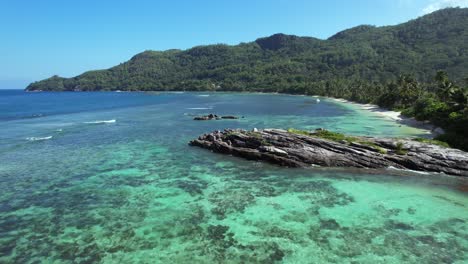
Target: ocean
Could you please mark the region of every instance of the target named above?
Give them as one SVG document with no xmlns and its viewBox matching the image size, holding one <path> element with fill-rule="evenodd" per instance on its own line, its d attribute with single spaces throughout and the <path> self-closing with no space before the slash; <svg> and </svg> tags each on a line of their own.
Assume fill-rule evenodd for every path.
<svg viewBox="0 0 468 264">
<path fill-rule="evenodd" d="M 322 128 L 354 135 L 391 136 L 427 136 L 427 131 L 402 125 L 377 113 L 363 110 L 356 106 L 321 98 L 319 104 L 314 97 L 269 94 L 128 92 L 31 93 L 15 90 L 0 90 L 0 263 L 466 263 L 468 259 L 468 183 L 466 179 L 437 174 L 425 174 L 388 169 L 376 170 L 324 168 L 293 169 L 212 153 L 206 150 L 188 146 L 189 141 L 204 133 L 227 128 L 292 128 L 312 130 Z M 194 116 L 210 113 L 241 116 L 238 120 L 193 121 Z"/>
</svg>

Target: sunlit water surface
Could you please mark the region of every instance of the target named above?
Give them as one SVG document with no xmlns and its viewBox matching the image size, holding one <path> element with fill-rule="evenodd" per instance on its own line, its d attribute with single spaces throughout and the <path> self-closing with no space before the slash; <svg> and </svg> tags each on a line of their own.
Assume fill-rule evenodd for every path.
<svg viewBox="0 0 468 264">
<path fill-rule="evenodd" d="M 187 93 L 25 93 L 18 91 L 0 91 L 0 263 L 245 263 L 466 263 L 468 259 L 468 201 L 466 180 L 440 175 L 404 174 L 389 170 L 380 171 L 318 168 L 306 169 L 289 169 L 218 154 L 188 146 L 187 142 L 203 133 L 223 128 L 285 128 L 314 129 L 320 127 L 357 135 L 394 136 L 422 136 L 425 131 L 400 125 L 375 113 L 359 110 L 356 106 L 342 104 L 323 99 L 318 104 L 315 98 L 283 95 Z M 207 113 L 228 114 L 243 116 L 240 120 L 192 121 L 193 115 Z"/>
</svg>

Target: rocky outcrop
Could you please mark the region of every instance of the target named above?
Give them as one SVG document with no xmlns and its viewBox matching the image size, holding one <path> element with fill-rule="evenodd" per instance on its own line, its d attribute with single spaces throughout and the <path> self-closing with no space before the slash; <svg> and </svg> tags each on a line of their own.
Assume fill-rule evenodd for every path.
<svg viewBox="0 0 468 264">
<path fill-rule="evenodd" d="M 391 167 L 418 171 L 437 172 L 460 176 L 468 176 L 468 153 L 458 150 L 408 139 L 361 137 L 352 137 L 353 140 L 331 140 L 320 137 L 320 130 L 309 134 L 296 133 L 278 129 L 268 129 L 252 131 L 227 129 L 223 131 L 217 131 L 203 135 L 188 144 L 204 148 L 220 153 L 232 155 L 252 160 L 261 160 L 287 167 L 306 167 L 314 165 L 332 167 L 383 168 Z"/>
<path fill-rule="evenodd" d="M 214 114 L 208 114 L 210 115 L 200 116 L 194 117 L 193 121 L 194 120 L 202 121 L 207 120 L 218 120 L 221 118 Z"/>
<path fill-rule="evenodd" d="M 228 116 L 221 116 L 221 119 L 239 119 L 239 117 L 231 115 L 226 115 Z"/>
<path fill-rule="evenodd" d="M 202 121 L 207 120 L 212 120 L 229 119 L 239 119 L 237 118 L 239 117 L 230 115 L 224 116 L 219 116 L 215 114 L 211 114 L 207 115 L 194 117 L 194 120 Z"/>
</svg>

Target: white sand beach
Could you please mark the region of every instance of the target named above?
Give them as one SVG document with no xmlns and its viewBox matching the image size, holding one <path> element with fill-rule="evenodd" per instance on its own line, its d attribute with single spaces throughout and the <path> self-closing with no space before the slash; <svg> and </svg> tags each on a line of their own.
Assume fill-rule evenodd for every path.
<svg viewBox="0 0 468 264">
<path fill-rule="evenodd" d="M 376 105 L 370 104 L 362 104 L 339 98 L 333 98 L 329 97 L 327 98 L 339 102 L 348 104 L 352 104 L 359 107 L 359 108 L 373 112 L 396 121 L 398 123 L 418 128 L 427 130 L 432 136 L 436 136 L 444 133 L 443 129 L 432 124 L 428 122 L 423 121 L 419 121 L 411 117 L 408 117 L 401 115 L 401 112 L 385 109 Z"/>
</svg>

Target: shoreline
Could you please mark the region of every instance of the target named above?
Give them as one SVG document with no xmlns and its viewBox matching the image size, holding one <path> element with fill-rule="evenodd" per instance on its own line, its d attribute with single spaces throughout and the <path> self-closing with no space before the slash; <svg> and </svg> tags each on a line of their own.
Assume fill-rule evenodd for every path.
<svg viewBox="0 0 468 264">
<path fill-rule="evenodd" d="M 426 121 L 419 121 L 412 117 L 407 117 L 401 114 L 401 112 L 386 109 L 373 104 L 364 104 L 355 102 L 340 98 L 327 97 L 323 97 L 331 100 L 337 102 L 345 104 L 350 104 L 359 107 L 360 109 L 372 112 L 384 117 L 391 119 L 396 122 L 396 123 L 413 127 L 420 129 L 427 130 L 429 134 L 433 137 L 444 134 L 446 132 L 441 128 L 436 126 Z"/>
</svg>

